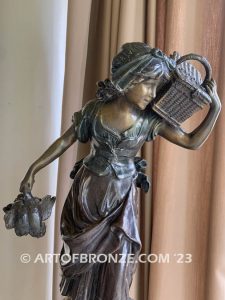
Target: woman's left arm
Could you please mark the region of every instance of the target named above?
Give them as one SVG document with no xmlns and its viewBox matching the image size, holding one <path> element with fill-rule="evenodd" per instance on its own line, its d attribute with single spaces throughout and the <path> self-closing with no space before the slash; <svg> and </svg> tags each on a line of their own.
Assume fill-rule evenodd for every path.
<svg viewBox="0 0 225 300">
<path fill-rule="evenodd" d="M 163 122 L 158 126 L 157 130 L 157 134 L 163 137 L 169 141 L 182 147 L 189 149 L 197 149 L 205 142 L 212 130 L 214 126 L 220 112 L 221 108 L 221 103 L 217 93 L 216 81 L 212 80 L 207 83 L 206 88 L 208 93 L 211 97 L 212 101 L 210 105 L 210 109 L 208 113 L 203 121 L 196 129 L 189 133 L 184 132 L 181 128 L 177 127 L 173 127 L 165 122 Z"/>
</svg>

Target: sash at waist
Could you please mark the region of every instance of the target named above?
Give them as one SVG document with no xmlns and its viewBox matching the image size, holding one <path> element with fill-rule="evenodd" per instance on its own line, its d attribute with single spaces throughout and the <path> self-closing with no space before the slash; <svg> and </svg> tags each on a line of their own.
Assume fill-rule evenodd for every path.
<svg viewBox="0 0 225 300">
<path fill-rule="evenodd" d="M 100 176 L 103 176 L 108 174 L 113 171 L 118 178 L 120 179 L 132 176 L 136 174 L 136 168 L 134 162 L 134 157 L 120 156 L 119 156 L 112 152 L 107 151 L 103 149 L 97 149 L 99 150 L 91 151 L 91 152 L 88 156 L 84 158 L 83 163 L 88 169 Z"/>
<path fill-rule="evenodd" d="M 136 179 L 136 186 L 140 188 L 145 192 L 149 192 L 148 191 L 150 187 L 150 183 L 147 176 L 143 173 L 145 171 L 147 164 L 146 160 L 145 160 L 140 157 L 134 157 L 133 159 L 125 157 L 121 157 L 113 160 L 111 156 L 110 160 L 103 156 L 93 156 L 90 154 L 83 159 L 82 159 L 75 164 L 70 174 L 70 176 L 73 180 L 81 167 L 83 165 L 90 170 L 99 176 L 103 176 L 108 174 L 113 171 L 117 178 L 121 179 L 126 178 L 132 176 Z"/>
</svg>

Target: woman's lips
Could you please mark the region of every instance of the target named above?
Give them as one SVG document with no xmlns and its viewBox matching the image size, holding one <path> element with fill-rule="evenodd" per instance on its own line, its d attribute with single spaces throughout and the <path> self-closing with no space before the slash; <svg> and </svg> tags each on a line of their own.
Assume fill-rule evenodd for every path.
<svg viewBox="0 0 225 300">
<path fill-rule="evenodd" d="M 153 98 L 144 98 L 144 102 L 149 103 L 152 99 Z"/>
</svg>

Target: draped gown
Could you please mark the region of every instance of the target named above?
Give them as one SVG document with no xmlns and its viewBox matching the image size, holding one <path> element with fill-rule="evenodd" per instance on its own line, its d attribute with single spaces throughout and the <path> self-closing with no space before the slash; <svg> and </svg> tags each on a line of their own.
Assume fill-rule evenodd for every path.
<svg viewBox="0 0 225 300">
<path fill-rule="evenodd" d="M 137 218 L 138 214 L 136 182 L 138 174 L 134 161 L 135 156 L 145 142 L 153 140 L 156 135 L 156 129 L 162 119 L 150 109 L 143 111 L 132 127 L 122 133 L 117 132 L 102 123 L 99 113 L 103 101 L 97 100 L 92 100 L 80 111 L 74 113 L 73 118 L 74 129 L 78 140 L 83 143 L 91 140 L 91 153 L 80 162 L 71 188 L 65 202 L 61 217 L 61 233 L 63 241 L 63 246 L 61 252 L 61 258 L 68 254 L 72 257 L 83 254 L 89 255 L 94 254 L 100 258 L 99 254 L 110 255 L 132 255 L 133 261 L 128 259 L 123 262 L 102 262 L 91 260 L 85 262 L 78 259 L 72 259 L 68 262 L 60 261 L 62 276 L 60 287 L 62 295 L 71 297 L 72 300 L 129 300 L 129 290 L 137 264 L 135 260 L 141 251 L 141 243 L 137 226 Z"/>
</svg>

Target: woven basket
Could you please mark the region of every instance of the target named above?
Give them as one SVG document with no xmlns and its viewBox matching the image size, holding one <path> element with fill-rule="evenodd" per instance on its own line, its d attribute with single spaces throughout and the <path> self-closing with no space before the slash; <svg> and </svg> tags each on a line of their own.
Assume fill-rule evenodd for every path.
<svg viewBox="0 0 225 300">
<path fill-rule="evenodd" d="M 207 93 L 204 87 L 205 82 L 211 79 L 211 67 L 207 60 L 203 57 L 195 54 L 188 54 L 178 59 L 176 68 L 173 72 L 171 80 L 164 85 L 160 90 L 154 102 L 152 107 L 155 112 L 165 119 L 171 124 L 175 126 L 179 126 L 196 112 L 201 109 L 206 105 L 211 103 L 211 98 Z M 199 71 L 191 64 L 186 61 L 189 60 L 196 60 L 202 63 L 205 69 L 206 73 L 204 81 L 202 82 L 201 76 Z"/>
</svg>

